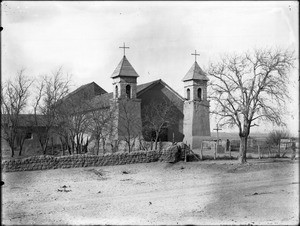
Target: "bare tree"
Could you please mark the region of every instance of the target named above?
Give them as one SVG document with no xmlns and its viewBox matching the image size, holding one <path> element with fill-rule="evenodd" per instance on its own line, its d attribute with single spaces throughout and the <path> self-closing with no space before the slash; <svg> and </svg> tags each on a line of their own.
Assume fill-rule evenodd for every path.
<svg viewBox="0 0 300 226">
<path fill-rule="evenodd" d="M 16 148 L 16 140 L 20 123 L 19 117 L 22 112 L 26 109 L 28 101 L 29 95 L 29 89 L 33 82 L 24 72 L 24 69 L 17 72 L 17 76 L 11 80 L 7 80 L 2 88 L 1 97 L 1 109 L 3 116 L 1 121 L 1 125 L 3 134 L 3 138 L 6 140 L 10 147 L 12 152 L 12 157 L 14 156 L 14 152 Z"/>
<path fill-rule="evenodd" d="M 157 149 L 157 144 L 159 137 L 165 130 L 166 129 L 173 125 L 177 120 L 178 122 L 178 116 L 177 116 L 175 107 L 173 102 L 169 100 L 164 99 L 161 101 L 153 101 L 149 104 L 143 107 L 142 112 L 143 129 L 143 133 L 151 137 L 152 139 L 152 132 L 156 133 L 155 134 L 154 140 L 155 144 L 155 149 Z"/>
<path fill-rule="evenodd" d="M 28 125 L 30 126 L 24 126 L 26 127 L 22 126 L 23 127 L 19 126 L 16 131 L 16 139 L 15 141 L 19 149 L 19 156 L 23 155 L 22 154 L 23 149 L 25 141 L 28 137 L 27 136 L 29 132 L 30 132 L 32 128 L 30 124 Z"/>
<path fill-rule="evenodd" d="M 57 118 L 56 117 L 58 126 L 56 129 L 55 133 L 58 135 L 61 142 L 61 148 L 64 156 L 66 148 L 68 151 L 70 156 L 72 154 L 71 141 L 70 134 L 69 133 L 67 121 L 63 119 L 62 115 L 59 114 Z"/>
<path fill-rule="evenodd" d="M 87 110 L 89 106 L 87 101 L 83 100 L 79 97 L 74 96 L 74 97 L 67 99 L 63 100 L 57 107 L 56 122 L 57 120 L 58 127 L 56 131 L 61 136 L 61 140 L 64 140 L 67 145 L 70 145 L 72 154 L 76 152 L 78 154 L 82 152 L 82 148 L 84 144 L 84 136 L 88 130 L 89 117 Z"/>
<path fill-rule="evenodd" d="M 34 121 L 33 123 L 36 129 L 37 128 L 40 126 L 42 126 L 41 123 L 41 117 L 40 118 L 38 114 L 39 112 L 41 116 L 42 115 L 42 112 L 40 112 L 42 107 L 42 105 L 41 101 L 42 101 L 45 88 L 45 84 L 43 78 L 40 82 L 39 80 L 38 83 L 35 87 L 35 93 L 33 105 Z M 48 130 L 50 130 L 51 129 L 46 127 L 48 126 L 45 126 L 45 131 L 39 131 L 37 134 L 38 140 L 42 150 L 43 154 L 46 154 L 46 149 L 48 141 Z M 44 119 L 43 119 L 42 121 L 48 121 Z"/>
<path fill-rule="evenodd" d="M 246 162 L 247 140 L 250 133 L 250 128 L 256 125 L 254 121 L 269 121 L 278 125 L 284 125 L 282 118 L 284 110 L 285 102 L 288 97 L 287 87 L 289 71 L 293 67 L 294 59 L 294 52 L 287 50 L 273 49 L 257 49 L 252 52 L 247 52 L 240 55 L 228 55 L 222 58 L 220 62 L 215 64 L 211 64 L 209 70 L 209 74 L 212 78 L 210 84 L 212 91 L 210 95 L 211 99 L 216 106 L 212 113 L 218 116 L 221 121 L 220 125 L 237 126 L 239 130 L 239 136 L 241 141 L 240 146 L 239 160 L 242 163 Z"/>
<path fill-rule="evenodd" d="M 119 118 L 118 125 L 119 135 L 118 139 L 120 140 L 124 140 L 126 142 L 128 149 L 129 152 L 131 152 L 136 143 L 136 142 L 141 134 L 142 129 L 142 125 L 141 118 L 136 109 L 137 105 L 135 105 L 136 102 L 126 98 L 118 100 L 119 115 L 115 118 Z"/>
<path fill-rule="evenodd" d="M 72 120 L 69 128 L 72 135 L 71 137 L 74 139 L 74 145 L 77 154 L 82 153 L 82 148 L 84 145 L 84 134 L 86 134 L 88 126 L 88 117 L 86 114 L 82 113 L 76 113 L 72 115 Z"/>
<path fill-rule="evenodd" d="M 95 140 L 96 150 L 97 155 L 99 154 L 100 146 L 100 140 L 102 143 L 102 147 L 104 154 L 106 150 L 106 144 L 107 140 L 112 138 L 114 134 L 115 130 L 114 123 L 115 118 L 114 109 L 113 107 L 104 107 L 100 108 L 94 109 L 88 113 L 89 115 L 88 131 L 91 132 L 93 139 Z"/>
<path fill-rule="evenodd" d="M 58 70 L 54 71 L 51 76 L 43 76 L 36 87 L 36 93 L 34 102 L 33 107 L 34 107 L 35 123 L 35 127 L 42 126 L 44 129 L 37 134 L 40 145 L 44 154 L 46 154 L 46 151 L 50 138 L 54 131 L 54 128 L 57 128 L 56 120 L 57 110 L 57 103 L 63 99 L 69 92 L 70 86 L 70 77 L 67 73 L 66 77 L 63 73 L 61 66 Z"/>
</svg>

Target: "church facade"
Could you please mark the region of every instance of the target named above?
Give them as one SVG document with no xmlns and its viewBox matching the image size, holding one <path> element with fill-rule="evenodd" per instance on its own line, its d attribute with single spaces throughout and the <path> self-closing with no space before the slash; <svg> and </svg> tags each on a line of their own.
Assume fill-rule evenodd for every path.
<svg viewBox="0 0 300 226">
<path fill-rule="evenodd" d="M 160 132 L 158 141 L 183 142 L 191 146 L 193 149 L 201 147 L 203 140 L 210 140 L 210 127 L 209 102 L 207 99 L 207 85 L 208 79 L 204 71 L 201 69 L 196 60 L 190 69 L 182 79 L 182 86 L 184 90 L 184 96 L 180 95 L 161 79 L 142 84 L 138 84 L 138 74 L 128 60 L 125 54 L 110 77 L 112 85 L 113 92 L 109 93 L 103 88 L 94 82 L 83 85 L 78 88 L 58 102 L 67 109 L 60 118 L 67 117 L 70 122 L 70 128 L 66 126 L 65 121 L 56 120 L 56 125 L 52 129 L 50 140 L 53 153 L 53 145 L 61 150 L 72 147 L 75 154 L 74 147 L 75 143 L 74 132 L 69 130 L 71 128 L 78 128 L 74 119 L 80 114 L 87 116 L 88 119 L 91 112 L 113 112 L 113 116 L 110 121 L 112 125 L 112 131 L 109 135 L 105 134 L 105 145 L 101 140 L 103 153 L 107 151 L 111 152 L 128 150 L 128 145 L 123 143 L 127 141 L 137 143 L 140 143 L 130 150 L 138 150 L 142 141 L 153 141 L 155 136 L 154 131 L 144 130 L 148 127 L 145 123 L 145 119 L 149 113 L 149 107 L 153 103 L 168 103 L 172 105 L 172 113 L 168 116 L 174 119 L 170 122 Z M 38 134 L 46 133 L 46 127 L 44 115 L 38 115 L 38 124 L 36 124 L 34 115 L 27 115 L 20 115 L 22 123 L 21 127 L 26 133 L 24 147 L 28 149 L 40 148 Z M 84 140 L 85 144 L 81 142 L 81 145 L 88 145 L 85 150 L 99 150 L 100 144 L 96 146 L 94 132 L 80 130 L 79 133 Z M 80 108 L 81 103 L 88 103 L 88 108 L 83 104 L 84 108 Z M 89 126 L 94 122 L 88 121 Z M 103 126 L 105 132 L 107 126 Z M 9 124 L 5 127 L 9 128 Z"/>
<path fill-rule="evenodd" d="M 166 128 L 160 136 L 161 141 L 181 142 L 182 141 L 194 148 L 200 148 L 202 140 L 209 139 L 210 134 L 209 102 L 207 99 L 207 85 L 208 79 L 204 71 L 201 69 L 196 60 L 188 72 L 183 78 L 182 83 L 184 90 L 184 98 L 175 91 L 162 80 L 157 80 L 143 84 L 138 84 L 138 74 L 128 60 L 125 55 L 112 73 L 111 78 L 113 89 L 113 93 L 108 93 L 101 87 L 93 82 L 80 87 L 69 95 L 69 97 L 76 94 L 82 93 L 83 96 L 85 92 L 92 92 L 91 101 L 95 109 L 112 108 L 115 113 L 114 123 L 116 130 L 112 140 L 122 140 L 126 139 L 126 135 L 130 132 L 132 136 L 141 135 L 145 136 L 144 131 L 143 118 L 148 112 L 143 112 L 147 105 L 154 102 L 157 103 L 167 100 L 174 105 L 176 117 L 176 121 Z M 126 127 L 130 121 L 134 120 L 134 127 Z M 130 112 L 130 118 L 125 116 Z"/>
</svg>

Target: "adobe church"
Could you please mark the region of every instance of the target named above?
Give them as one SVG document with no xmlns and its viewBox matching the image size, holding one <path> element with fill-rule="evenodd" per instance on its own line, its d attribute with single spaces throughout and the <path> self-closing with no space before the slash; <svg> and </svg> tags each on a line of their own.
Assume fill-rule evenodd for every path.
<svg viewBox="0 0 300 226">
<path fill-rule="evenodd" d="M 205 72 L 201 69 L 196 60 L 197 54 L 195 50 L 195 61 L 190 69 L 182 79 L 182 84 L 184 91 L 184 98 L 164 82 L 160 79 L 144 84 L 138 84 L 138 74 L 125 56 L 125 44 L 124 47 L 124 53 L 123 57 L 110 77 L 113 88 L 113 93 L 108 93 L 94 82 L 84 85 L 80 87 L 67 96 L 89 93 L 94 108 L 110 108 L 114 105 L 117 119 L 115 123 L 118 128 L 115 139 L 121 140 L 124 135 L 121 127 L 127 120 L 121 117 L 125 110 L 121 107 L 122 102 L 126 100 L 127 106 L 134 111 L 134 117 L 140 125 L 134 133 L 142 134 L 142 109 L 152 102 L 160 102 L 164 100 L 172 101 L 177 112 L 178 118 L 175 123 L 166 129 L 164 136 L 159 139 L 162 141 L 184 142 L 191 146 L 191 148 L 200 148 L 202 140 L 209 139 L 210 134 L 209 102 L 207 99 L 207 86 L 208 78 Z"/>
</svg>

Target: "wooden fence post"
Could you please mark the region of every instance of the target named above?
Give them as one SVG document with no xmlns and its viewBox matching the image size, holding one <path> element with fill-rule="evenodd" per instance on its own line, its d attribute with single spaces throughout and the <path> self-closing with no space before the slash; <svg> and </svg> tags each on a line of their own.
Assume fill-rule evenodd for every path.
<svg viewBox="0 0 300 226">
<path fill-rule="evenodd" d="M 186 149 L 187 149 L 185 145 L 184 147 L 184 161 L 187 162 Z"/>
<path fill-rule="evenodd" d="M 203 142 L 202 140 L 201 144 L 200 155 L 200 159 L 203 160 L 203 145 L 204 147 Z"/>
<path fill-rule="evenodd" d="M 292 151 L 291 160 L 295 160 L 296 154 L 296 145 L 294 140 L 291 147 L 292 149 Z"/>
<path fill-rule="evenodd" d="M 280 150 L 281 140 L 279 140 L 278 149 L 278 157 L 280 157 Z"/>
<path fill-rule="evenodd" d="M 214 158 L 216 161 L 217 149 L 217 141 L 215 144 Z"/>
</svg>

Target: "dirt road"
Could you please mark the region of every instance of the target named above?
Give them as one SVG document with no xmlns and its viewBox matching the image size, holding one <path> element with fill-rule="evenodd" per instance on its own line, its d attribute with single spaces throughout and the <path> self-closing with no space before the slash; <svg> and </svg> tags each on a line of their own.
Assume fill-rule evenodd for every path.
<svg viewBox="0 0 300 226">
<path fill-rule="evenodd" d="M 2 223 L 7 224 L 156 224 L 270 224 L 297 224 L 299 220 L 299 161 L 293 162 L 289 160 L 279 160 L 275 162 L 271 160 L 250 160 L 249 164 L 241 166 L 234 161 L 210 161 L 186 163 L 182 162 L 174 164 L 160 163 L 136 164 L 119 166 L 97 167 L 26 172 L 6 173 L 2 175 L 5 182 L 2 192 Z"/>
</svg>

